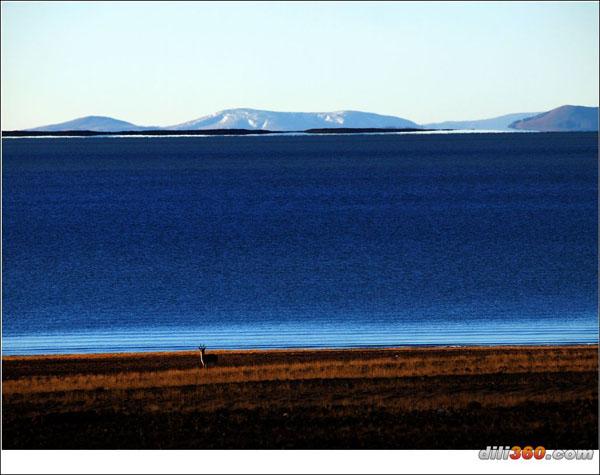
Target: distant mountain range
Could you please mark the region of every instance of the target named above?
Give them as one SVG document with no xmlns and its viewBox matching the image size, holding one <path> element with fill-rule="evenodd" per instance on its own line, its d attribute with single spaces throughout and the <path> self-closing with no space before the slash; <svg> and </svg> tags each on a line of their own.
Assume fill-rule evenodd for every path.
<svg viewBox="0 0 600 475">
<path fill-rule="evenodd" d="M 488 119 L 465 121 L 450 121 L 420 125 L 407 119 L 396 117 L 356 111 L 316 112 L 277 112 L 243 108 L 225 110 L 180 124 L 165 127 L 143 126 L 105 116 L 89 116 L 61 123 L 39 127 L 26 130 L 38 132 L 85 131 L 101 132 L 178 131 L 187 130 L 191 131 L 225 129 L 238 129 L 268 131 L 304 131 L 310 129 L 408 129 L 415 129 L 504 130 L 559 131 L 581 131 L 598 130 L 598 108 L 566 105 L 543 113 L 515 113 Z"/>
</svg>

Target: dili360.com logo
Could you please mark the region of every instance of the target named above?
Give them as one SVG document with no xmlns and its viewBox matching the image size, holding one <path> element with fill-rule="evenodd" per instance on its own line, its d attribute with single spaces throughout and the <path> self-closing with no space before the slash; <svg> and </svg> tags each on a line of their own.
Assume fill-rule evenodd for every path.
<svg viewBox="0 0 600 475">
<path fill-rule="evenodd" d="M 479 459 L 484 460 L 517 460 L 521 459 L 526 460 L 593 460 L 594 450 L 547 450 L 542 446 L 532 447 L 534 446 L 526 446 L 522 448 L 519 446 L 488 446 L 487 448 L 479 451 Z"/>
</svg>

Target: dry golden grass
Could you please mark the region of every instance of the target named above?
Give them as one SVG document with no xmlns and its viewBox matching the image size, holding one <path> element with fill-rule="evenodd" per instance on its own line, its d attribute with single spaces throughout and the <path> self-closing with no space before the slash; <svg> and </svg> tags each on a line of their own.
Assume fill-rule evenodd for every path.
<svg viewBox="0 0 600 475">
<path fill-rule="evenodd" d="M 461 348 L 438 350 L 412 350 L 408 349 L 349 351 L 341 359 L 310 358 L 306 361 L 267 363 L 265 355 L 273 352 L 236 352 L 244 356 L 241 362 L 234 366 L 218 366 L 204 370 L 197 367 L 139 371 L 122 371 L 105 374 L 84 373 L 64 375 L 33 376 L 4 381 L 3 395 L 61 391 L 156 388 L 162 387 L 266 381 L 282 381 L 311 379 L 382 378 L 449 376 L 501 373 L 505 374 L 574 371 L 598 371 L 597 346 L 586 347 L 470 348 L 467 353 Z M 4 361 L 28 365 L 48 357 L 30 357 L 20 358 L 11 357 Z M 155 359 L 166 359 L 172 354 L 161 353 L 150 356 Z M 85 356 L 76 355 L 61 358 L 85 360 Z M 227 352 L 216 352 L 226 364 Z M 101 355 L 108 361 L 120 355 Z"/>
</svg>

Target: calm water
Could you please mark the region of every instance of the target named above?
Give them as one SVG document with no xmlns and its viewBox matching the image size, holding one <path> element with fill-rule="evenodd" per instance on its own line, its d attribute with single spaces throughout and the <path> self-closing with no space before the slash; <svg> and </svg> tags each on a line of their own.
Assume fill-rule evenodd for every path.
<svg viewBox="0 0 600 475">
<path fill-rule="evenodd" d="M 185 349 L 204 343 L 213 348 L 386 346 L 428 344 L 589 343 L 598 341 L 597 290 L 597 133 L 549 134 L 495 134 L 151 138 L 4 139 L 3 152 L 3 352 L 8 354 Z"/>
</svg>

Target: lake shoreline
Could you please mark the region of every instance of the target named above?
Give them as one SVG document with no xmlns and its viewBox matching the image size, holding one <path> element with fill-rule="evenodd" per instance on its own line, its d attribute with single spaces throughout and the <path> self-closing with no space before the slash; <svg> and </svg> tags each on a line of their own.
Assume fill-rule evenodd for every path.
<svg viewBox="0 0 600 475">
<path fill-rule="evenodd" d="M 256 348 L 212 348 L 209 352 L 219 354 L 246 354 L 295 353 L 299 352 L 308 353 L 352 352 L 405 351 L 430 350 L 466 350 L 503 349 L 511 350 L 524 349 L 559 348 L 581 348 L 598 347 L 598 342 L 585 343 L 573 342 L 571 343 L 529 343 L 449 344 L 426 344 L 404 345 L 368 346 L 298 347 Z M 197 353 L 197 349 L 178 349 L 174 350 L 109 351 L 87 352 L 53 353 L 25 354 L 2 354 L 2 360 L 33 360 L 37 359 L 106 358 L 164 356 L 189 355 L 193 353 Z"/>
<path fill-rule="evenodd" d="M 598 448 L 598 345 L 574 345 L 570 346 L 445 347 L 332 350 L 284 350 L 206 351 L 218 357 L 217 366 L 201 370 L 198 351 L 176 352 L 47 356 L 3 357 L 3 448 L 133 448 L 219 448 L 420 449 L 481 449 L 488 445 L 542 445 L 548 448 Z"/>
</svg>

